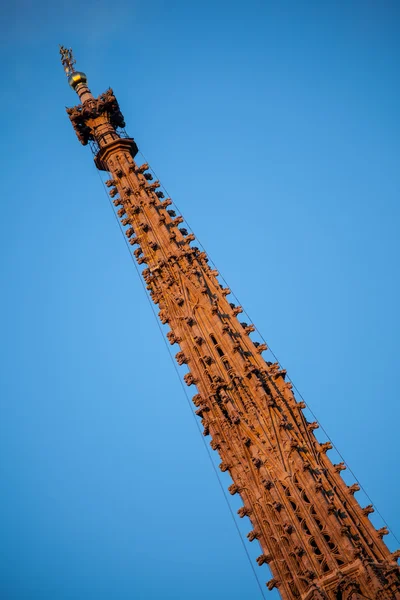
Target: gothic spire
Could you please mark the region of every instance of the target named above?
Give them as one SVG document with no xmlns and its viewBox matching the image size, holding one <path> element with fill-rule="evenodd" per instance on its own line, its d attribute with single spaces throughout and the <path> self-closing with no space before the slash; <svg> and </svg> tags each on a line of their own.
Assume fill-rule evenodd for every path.
<svg viewBox="0 0 400 600">
<path fill-rule="evenodd" d="M 196 237 L 180 226 L 184 218 L 171 209 L 172 199 L 165 198 L 158 181 L 153 182 L 147 164 L 139 166 L 135 161 L 137 146 L 132 138 L 121 137 L 119 130 L 125 123 L 112 89 L 94 99 L 87 88 L 85 75 L 73 70 L 74 60 L 71 51 L 61 48 L 64 70 L 83 103 L 67 111 L 81 144 L 93 141 L 98 149 L 95 159 L 96 167 L 111 174 L 106 184 L 130 244 L 135 247 L 134 254 L 153 302 L 159 306 L 159 319 L 171 329 L 166 336 L 171 344 L 177 344 L 176 361 L 190 369 L 183 378 L 186 384 L 196 389 L 193 400 L 211 446 L 221 457 L 220 470 L 229 472 L 233 482 L 228 489 L 231 494 L 239 494 L 244 502 L 237 514 L 249 519 L 252 527 L 246 538 L 260 546 L 259 565 L 268 564 L 273 576 L 267 583 L 268 589 L 278 588 L 283 600 L 354 600 L 361 597 L 376 600 L 400 600 L 400 576 L 396 561 L 398 554 L 391 554 L 381 538 L 388 532 L 385 528 L 376 531 L 368 518 L 371 508 L 362 509 L 354 497 L 359 486 L 347 486 L 341 476 L 344 464 L 333 465 L 326 454 L 332 447 L 330 442 L 320 443 L 313 433 L 319 424 L 307 422 L 303 413 L 305 403 L 296 401 L 285 372 L 278 364 L 265 361 L 262 355 L 267 346 L 252 341 L 253 325 L 237 320 L 242 308 L 228 301 L 231 291 L 220 284 L 217 272 L 209 267 L 207 254 L 192 244 Z"/>
</svg>

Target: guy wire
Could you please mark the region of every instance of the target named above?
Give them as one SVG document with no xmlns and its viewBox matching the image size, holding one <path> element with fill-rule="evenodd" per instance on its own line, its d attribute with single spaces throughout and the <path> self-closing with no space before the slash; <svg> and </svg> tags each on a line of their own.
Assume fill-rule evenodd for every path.
<svg viewBox="0 0 400 600">
<path fill-rule="evenodd" d="M 338 448 L 316 416 L 308 402 L 306 402 L 303 396 L 288 374 L 287 378 L 292 384 L 299 398 L 305 402 L 308 409 L 313 417 L 318 423 L 322 431 L 330 442 L 343 462 L 347 465 L 348 470 L 360 486 L 366 497 L 374 507 L 377 514 L 388 529 L 395 540 L 400 546 L 400 541 L 392 530 L 374 502 L 349 465 Z M 161 185 L 170 198 L 170 194 L 159 178 L 157 174 L 151 166 L 142 151 L 138 150 L 144 161 L 149 164 L 149 168 L 153 173 L 157 180 L 159 180 Z M 255 330 L 266 345 L 277 363 L 281 364 L 281 363 L 266 341 L 264 337 L 255 324 L 254 323 Z M 217 269 L 220 277 L 224 284 L 229 287 L 228 283 L 222 274 L 219 269 Z M 234 292 L 230 292 L 232 296 L 240 306 L 242 306 L 238 298 Z M 196 234 L 196 240 L 203 250 L 206 251 L 198 236 Z M 250 322 L 253 322 L 248 312 L 243 308 L 243 314 L 247 316 Z M 207 251 L 207 255 L 215 268 L 217 268 L 215 263 L 209 253 Z M 184 215 L 174 200 L 173 203 L 180 214 Z M 189 229 L 194 233 L 192 228 L 185 217 L 185 221 Z"/>
</svg>

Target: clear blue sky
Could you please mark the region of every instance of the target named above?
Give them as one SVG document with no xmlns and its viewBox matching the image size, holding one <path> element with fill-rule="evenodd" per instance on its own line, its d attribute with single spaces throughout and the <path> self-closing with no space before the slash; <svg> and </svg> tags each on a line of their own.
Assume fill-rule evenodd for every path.
<svg viewBox="0 0 400 600">
<path fill-rule="evenodd" d="M 30 2 L 18 0 L 2 8 L 1 153 L 3 176 L 0 229 L 1 266 L 0 595 L 3 600 L 221 600 L 259 600 L 261 596 L 201 438 L 93 164 L 91 152 L 78 143 L 63 107 L 77 103 L 59 64 L 58 43 L 72 47 L 95 95 L 113 86 L 126 119 L 127 127 L 234 291 L 394 531 L 400 536 L 399 499 L 399 267 L 399 3 L 395 1 L 280 1 L 124 2 Z M 261 583 L 270 578 L 266 567 L 256 567 Z M 260 552 L 247 544 L 252 557 Z M 239 523 L 245 533 L 251 524 Z"/>
</svg>

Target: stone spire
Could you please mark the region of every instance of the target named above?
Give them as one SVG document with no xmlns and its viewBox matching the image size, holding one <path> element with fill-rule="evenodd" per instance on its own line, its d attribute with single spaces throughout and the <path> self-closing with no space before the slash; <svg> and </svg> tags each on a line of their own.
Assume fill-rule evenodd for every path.
<svg viewBox="0 0 400 600">
<path fill-rule="evenodd" d="M 85 75 L 72 70 L 71 53 L 61 54 L 70 83 L 82 102 L 67 112 L 80 142 L 85 145 L 92 140 L 98 149 L 95 159 L 96 168 L 109 172 L 110 177 L 106 184 L 138 264 L 142 266 L 142 274 L 153 302 L 158 305 L 160 322 L 169 326 L 168 341 L 177 348 L 176 357 L 178 364 L 187 364 L 189 371 L 183 379 L 194 391 L 193 401 L 211 446 L 221 457 L 220 470 L 229 472 L 233 482 L 229 489 L 230 494 L 240 494 L 244 505 L 237 511 L 241 518 L 248 517 L 251 523 L 248 540 L 260 546 L 259 565 L 268 564 L 273 575 L 266 585 L 271 590 L 277 587 L 283 600 L 400 600 L 400 576 L 396 560 L 400 553 L 391 553 L 381 539 L 388 530 L 375 530 L 368 518 L 372 506 L 361 508 L 355 498 L 357 484 L 348 487 L 341 478 L 344 463 L 332 464 L 327 455 L 332 444 L 318 442 L 313 432 L 319 424 L 307 421 L 303 415 L 304 403 L 296 401 L 284 370 L 276 363 L 266 362 L 262 355 L 267 345 L 254 343 L 250 337 L 255 326 L 238 320 L 243 308 L 227 301 L 230 291 L 218 282 L 218 272 L 209 267 L 207 255 L 193 244 L 195 237 L 182 226 L 183 218 L 171 209 L 171 200 L 166 198 L 145 164 L 139 166 L 135 161 L 137 146 L 132 138 L 120 137 L 119 131 L 125 124 L 116 99 L 111 89 L 95 99 L 90 93 Z"/>
</svg>

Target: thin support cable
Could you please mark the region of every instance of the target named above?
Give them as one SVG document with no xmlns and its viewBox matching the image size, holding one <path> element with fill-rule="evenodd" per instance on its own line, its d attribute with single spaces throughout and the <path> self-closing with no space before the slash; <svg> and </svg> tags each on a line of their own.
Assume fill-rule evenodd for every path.
<svg viewBox="0 0 400 600">
<path fill-rule="evenodd" d="M 398 544 L 400 545 L 400 541 L 376 505 L 347 462 L 344 458 L 342 454 L 321 423 L 310 406 L 308 402 L 305 401 L 303 396 L 289 375 L 287 380 L 292 383 L 293 387 L 297 394 L 306 404 L 306 406 L 315 420 L 319 423 L 321 431 L 324 433 L 341 459 L 346 465 L 350 473 L 360 486 L 360 488 L 364 493 L 369 502 L 374 505 L 375 510 Z M 281 364 L 278 358 L 271 348 L 258 328 L 254 325 L 256 331 L 262 340 L 267 346 L 272 356 L 277 363 Z M 157 174 L 151 166 L 148 166 L 158 180 L 169 197 L 170 195 L 166 187 L 162 184 Z M 218 268 L 220 278 L 224 284 L 229 287 L 226 280 Z M 250 322 L 253 322 L 248 312 L 243 308 L 243 314 L 247 316 Z M 237 303 L 241 305 L 240 301 L 233 291 L 231 294 Z M 201 248 L 205 251 L 204 247 L 197 235 L 196 234 L 196 239 Z M 207 252 L 208 256 L 215 269 L 216 265 L 209 253 Z M 148 165 L 149 163 L 142 151 L 139 151 L 144 160 Z M 174 200 L 173 203 L 178 211 L 178 212 L 182 214 L 182 212 Z M 193 233 L 193 229 L 185 217 L 185 222 Z"/>
<path fill-rule="evenodd" d="M 171 353 L 166 339 L 155 310 L 155 308 L 146 290 L 141 273 L 131 252 L 128 241 L 124 235 L 124 231 L 116 213 L 113 207 L 112 203 L 98 169 L 97 171 L 104 191 L 107 197 L 111 209 L 114 215 L 122 234 L 131 259 L 133 263 L 150 306 L 170 358 L 172 362 L 189 407 L 190 412 L 193 418 L 212 466 L 230 513 L 235 526 L 251 567 L 254 576 L 260 591 L 261 597 L 265 600 L 266 598 L 265 594 L 258 577 L 252 560 L 235 517 L 224 487 L 212 458 L 211 453 L 203 436 L 197 419 L 192 409 L 191 402 L 173 357 Z"/>
</svg>

